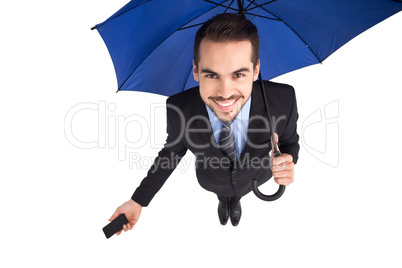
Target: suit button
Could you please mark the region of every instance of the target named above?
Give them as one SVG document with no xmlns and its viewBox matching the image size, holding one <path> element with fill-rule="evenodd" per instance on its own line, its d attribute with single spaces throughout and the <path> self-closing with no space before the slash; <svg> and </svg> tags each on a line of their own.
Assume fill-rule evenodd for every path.
<svg viewBox="0 0 402 268">
<path fill-rule="evenodd" d="M 236 181 L 232 181 L 232 184 L 236 184 L 238 182 Z"/>
</svg>

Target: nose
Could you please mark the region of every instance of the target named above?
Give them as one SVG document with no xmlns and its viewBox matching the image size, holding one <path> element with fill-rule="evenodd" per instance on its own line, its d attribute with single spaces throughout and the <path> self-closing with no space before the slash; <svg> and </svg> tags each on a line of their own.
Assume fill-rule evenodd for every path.
<svg viewBox="0 0 402 268">
<path fill-rule="evenodd" d="M 221 79 L 221 82 L 219 86 L 218 95 L 221 97 L 226 99 L 230 97 L 234 94 L 234 90 L 233 85 L 230 79 L 224 78 L 225 79 Z"/>
</svg>

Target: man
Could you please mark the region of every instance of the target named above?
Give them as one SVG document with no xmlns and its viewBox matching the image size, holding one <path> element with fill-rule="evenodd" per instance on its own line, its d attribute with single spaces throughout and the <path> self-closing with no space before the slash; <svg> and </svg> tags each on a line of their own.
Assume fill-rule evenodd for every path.
<svg viewBox="0 0 402 268">
<path fill-rule="evenodd" d="M 298 116 L 294 90 L 291 86 L 264 81 L 271 115 L 274 122 L 275 136 L 282 154 L 274 159 L 268 156 L 272 147 L 270 131 L 260 88 L 256 81 L 260 70 L 259 51 L 259 41 L 256 26 L 249 21 L 235 14 L 221 14 L 206 22 L 196 33 L 194 45 L 193 75 L 200 85 L 170 97 L 167 101 L 167 131 L 168 135 L 165 146 L 159 153 L 147 175 L 130 199 L 118 208 L 109 220 L 113 220 L 120 214 L 124 213 L 130 222 L 122 227 L 124 231 L 131 230 L 138 220 L 143 206 L 147 206 L 153 197 L 159 190 L 175 168 L 188 149 L 196 155 L 196 175 L 201 186 L 207 190 L 215 193 L 219 197 L 218 214 L 221 224 L 225 225 L 230 217 L 232 225 L 238 226 L 241 215 L 240 198 L 251 191 L 251 179 L 256 178 L 260 186 L 273 176 L 276 183 L 288 186 L 294 181 L 294 165 L 297 161 L 299 148 L 296 126 Z"/>
</svg>

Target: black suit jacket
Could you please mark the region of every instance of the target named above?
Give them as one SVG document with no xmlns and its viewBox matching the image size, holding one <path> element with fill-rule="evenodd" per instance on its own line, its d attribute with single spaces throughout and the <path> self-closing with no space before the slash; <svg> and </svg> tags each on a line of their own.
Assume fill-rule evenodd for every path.
<svg viewBox="0 0 402 268">
<path fill-rule="evenodd" d="M 253 84 L 251 96 L 251 101 L 249 125 L 247 135 L 247 142 L 237 163 L 233 167 L 219 149 L 214 137 L 205 104 L 201 98 L 198 86 L 172 96 L 167 99 L 167 132 L 168 136 L 164 147 L 159 153 L 147 175 L 133 194 L 132 199 L 143 206 L 147 206 L 179 163 L 188 149 L 196 155 L 196 175 L 199 183 L 202 187 L 219 195 L 228 197 L 235 196 L 241 197 L 251 191 L 251 180 L 256 177 L 259 186 L 272 178 L 272 172 L 269 165 L 269 153 L 271 149 L 271 136 L 261 90 L 258 81 Z M 264 81 L 270 111 L 274 124 L 274 131 L 279 135 L 279 148 L 282 153 L 292 154 L 294 164 L 297 162 L 299 149 L 297 129 L 296 125 L 298 117 L 294 88 L 288 85 Z"/>
</svg>

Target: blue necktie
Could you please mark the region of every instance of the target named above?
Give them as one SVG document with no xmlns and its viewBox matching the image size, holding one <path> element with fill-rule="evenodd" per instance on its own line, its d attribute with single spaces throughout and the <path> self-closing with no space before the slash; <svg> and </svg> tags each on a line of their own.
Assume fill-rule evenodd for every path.
<svg viewBox="0 0 402 268">
<path fill-rule="evenodd" d="M 222 129 L 220 134 L 219 147 L 219 148 L 225 156 L 229 158 L 232 164 L 236 161 L 237 156 L 236 153 L 235 140 L 233 132 L 231 126 L 232 121 L 223 121 Z"/>
</svg>

